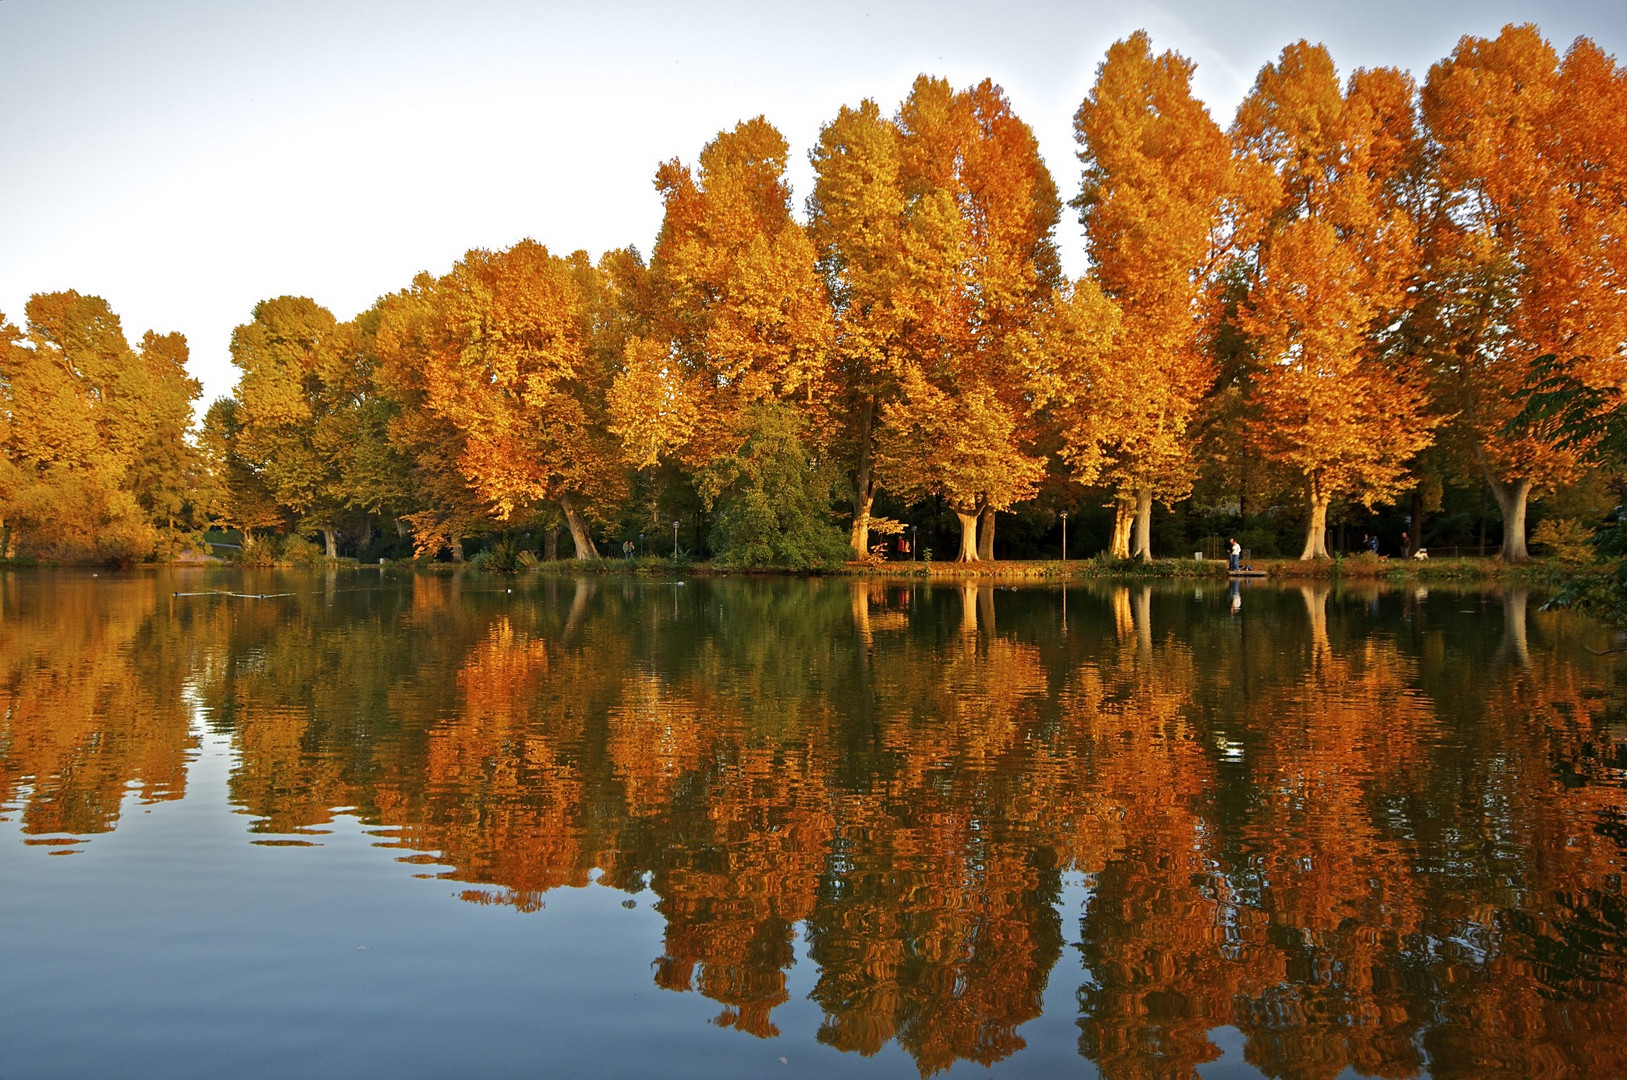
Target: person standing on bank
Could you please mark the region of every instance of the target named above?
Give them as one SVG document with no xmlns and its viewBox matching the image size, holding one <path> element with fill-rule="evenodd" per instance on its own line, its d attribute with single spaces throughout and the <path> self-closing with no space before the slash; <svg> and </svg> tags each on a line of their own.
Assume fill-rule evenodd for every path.
<svg viewBox="0 0 1627 1080">
<path fill-rule="evenodd" d="M 1240 571 L 1240 564 L 1241 550 L 1240 545 L 1235 538 L 1229 538 L 1229 571 L 1234 573 Z"/>
</svg>

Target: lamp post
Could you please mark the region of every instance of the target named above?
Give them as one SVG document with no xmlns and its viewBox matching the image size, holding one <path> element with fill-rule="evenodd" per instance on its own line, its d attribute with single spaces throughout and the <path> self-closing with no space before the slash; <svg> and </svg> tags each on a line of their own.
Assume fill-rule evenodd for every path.
<svg viewBox="0 0 1627 1080">
<path fill-rule="evenodd" d="M 1065 566 L 1067 560 L 1066 539 L 1066 526 L 1068 514 L 1065 510 L 1060 515 L 1062 526 L 1062 561 Z"/>
</svg>

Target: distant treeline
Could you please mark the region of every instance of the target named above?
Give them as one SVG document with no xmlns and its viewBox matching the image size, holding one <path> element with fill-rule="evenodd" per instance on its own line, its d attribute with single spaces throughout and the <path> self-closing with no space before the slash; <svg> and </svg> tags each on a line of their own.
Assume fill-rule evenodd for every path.
<svg viewBox="0 0 1627 1080">
<path fill-rule="evenodd" d="M 957 520 L 959 559 L 993 558 L 995 512 L 1015 510 L 1031 536 L 1065 510 L 1111 506 L 1110 554 L 1152 556 L 1155 504 L 1180 507 L 1179 545 L 1208 528 L 1250 529 L 1261 547 L 1297 529 L 1305 558 L 1325 556 L 1330 523 L 1401 501 L 1415 541 L 1446 490 L 1488 491 L 1502 517 L 1502 556 L 1525 559 L 1527 500 L 1561 489 L 1579 517 L 1611 503 L 1614 480 L 1580 439 L 1522 407 L 1544 372 L 1615 393 L 1627 380 L 1627 73 L 1585 37 L 1560 56 L 1532 26 L 1509 27 L 1494 39 L 1466 38 L 1418 84 L 1400 69 L 1359 70 L 1341 82 L 1326 48 L 1298 41 L 1265 68 L 1224 132 L 1191 93 L 1192 63 L 1136 34 L 1110 48 L 1075 119 L 1083 182 L 1070 203 L 1085 227 L 1089 272 L 1065 279 L 1053 238 L 1064 205 L 1030 130 L 991 81 L 960 90 L 923 75 L 891 115 L 871 100 L 843 109 L 819 132 L 805 222 L 794 216 L 784 137 L 760 116 L 719 134 L 692 165 L 670 160 L 655 172 L 666 216 L 647 261 L 636 249 L 560 257 L 530 239 L 503 251 L 472 250 L 443 277 L 424 274 L 347 323 L 304 297 L 266 299 L 231 337 L 240 383 L 187 435 L 198 384 L 184 374 L 185 341 L 150 333 L 132 350 L 105 301 L 68 292 L 35 296 L 22 333 L 0 319 L 0 384 L 5 406 L 1 555 L 132 560 L 185 547 L 207 526 L 239 528 L 251 551 L 272 535 L 322 536 L 329 557 L 392 539 L 422 555 L 462 558 L 466 542 L 504 532 L 551 558 L 566 531 L 579 558 L 633 539 L 644 550 L 701 549 L 730 564 L 804 567 L 852 558 L 926 520 Z"/>
</svg>

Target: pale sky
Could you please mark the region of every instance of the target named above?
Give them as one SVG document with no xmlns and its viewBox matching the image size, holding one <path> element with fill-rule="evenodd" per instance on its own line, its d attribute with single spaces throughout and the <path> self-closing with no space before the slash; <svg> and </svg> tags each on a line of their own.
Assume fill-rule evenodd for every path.
<svg viewBox="0 0 1627 1080">
<path fill-rule="evenodd" d="M 1627 2 L 1220 2 L 1216 1 L 1019 3 L 685 3 L 353 2 L 143 2 L 139 0 L 0 0 L 0 311 L 19 326 L 29 294 L 70 288 L 106 298 L 134 344 L 146 329 L 184 332 L 207 401 L 232 391 L 229 334 L 263 297 L 306 294 L 347 319 L 424 270 L 440 275 L 470 247 L 503 248 L 529 235 L 560 253 L 635 245 L 648 254 L 661 218 L 653 170 L 672 156 L 692 163 L 705 141 L 739 121 L 763 113 L 788 139 L 797 207 L 812 187 L 806 153 L 839 107 L 872 96 L 890 113 L 923 71 L 963 86 L 992 77 L 1035 131 L 1064 200 L 1079 189 L 1071 120 L 1109 43 L 1139 29 L 1197 62 L 1196 89 L 1223 127 L 1261 66 L 1298 37 L 1327 43 L 1340 69 L 1400 65 L 1419 78 L 1465 34 L 1492 36 L 1507 22 L 1535 22 L 1560 52 L 1583 33 L 1620 58 L 1627 53 Z M 1070 274 L 1084 268 L 1079 230 L 1068 210 L 1057 239 Z"/>
</svg>

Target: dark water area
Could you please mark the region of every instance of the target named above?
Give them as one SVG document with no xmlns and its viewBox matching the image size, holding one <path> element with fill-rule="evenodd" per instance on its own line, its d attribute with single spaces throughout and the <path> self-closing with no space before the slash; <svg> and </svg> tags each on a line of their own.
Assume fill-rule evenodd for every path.
<svg viewBox="0 0 1627 1080">
<path fill-rule="evenodd" d="M 389 571 L 239 573 L 201 569 L 168 573 L 6 573 L 0 583 L 0 1077 L 708 1076 L 1501 1077 L 1627 1077 L 1627 735 L 1610 632 L 1521 591 L 1108 585 L 1018 588 L 848 581 L 438 576 Z"/>
</svg>

